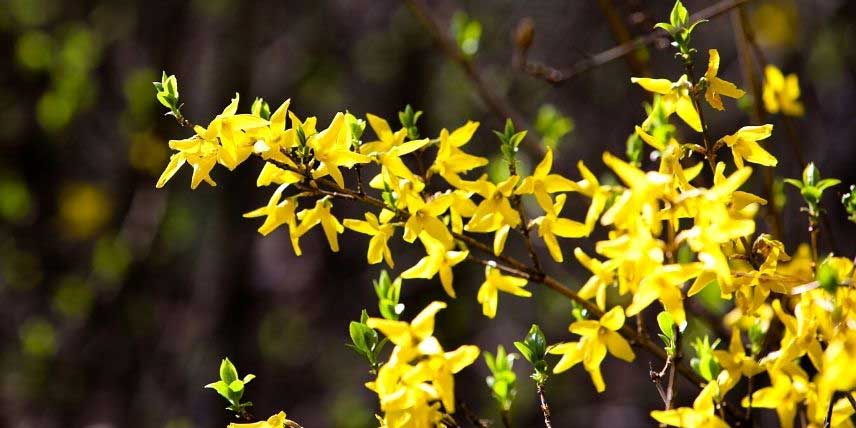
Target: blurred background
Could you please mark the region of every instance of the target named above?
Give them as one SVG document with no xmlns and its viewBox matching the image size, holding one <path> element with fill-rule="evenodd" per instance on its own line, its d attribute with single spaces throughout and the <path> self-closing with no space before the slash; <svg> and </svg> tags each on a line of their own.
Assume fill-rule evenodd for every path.
<svg viewBox="0 0 856 428">
<path fill-rule="evenodd" d="M 190 191 L 187 166 L 161 191 L 153 187 L 168 158 L 167 139 L 189 136 L 157 105 L 152 84 L 164 70 L 177 75 L 186 117 L 205 124 L 239 91 L 245 112 L 256 95 L 276 106 L 288 97 L 299 116 L 315 115 L 325 124 L 336 111 L 373 112 L 395 123 L 396 113 L 408 103 L 423 111 L 422 132 L 432 136 L 471 119 L 483 123 L 469 148 L 492 159 L 491 174 L 501 175 L 497 143 L 489 129 L 499 129 L 505 120 L 479 94 L 468 74 L 435 45 L 433 35 L 403 2 L 387 0 L 256 1 L 4 0 L 0 2 L 0 369 L 0 425 L 12 427 L 222 427 L 229 421 L 222 399 L 202 386 L 216 379 L 220 358 L 229 356 L 241 372 L 259 376 L 246 390 L 256 415 L 265 417 L 281 409 L 307 427 L 372 427 L 377 400 L 362 384 L 370 378 L 364 360 L 345 348 L 348 321 L 358 319 L 361 308 L 378 313 L 371 283 L 381 267 L 365 265 L 367 237 L 346 231 L 342 252 L 331 254 L 319 230 L 303 238 L 304 258 L 295 258 L 284 229 L 264 239 L 255 231 L 259 224 L 240 215 L 266 203 L 271 190 L 254 187 L 261 163 L 249 161 L 233 173 L 215 167 L 217 186 Z M 524 16 L 534 19 L 535 37 L 528 59 L 566 68 L 629 39 L 649 33 L 654 23 L 667 19 L 672 1 L 610 0 L 580 2 L 439 0 L 421 4 L 444 36 L 460 47 L 490 90 L 528 122 L 533 143 L 557 146 L 554 170 L 577 179 L 576 162 L 581 158 L 597 173 L 606 173 L 600 158 L 604 150 L 623 155 L 628 136 L 645 115 L 642 105 L 650 96 L 628 80 L 643 73 L 674 80 L 683 72 L 664 39 L 554 87 L 512 67 L 512 31 Z M 745 17 L 766 60 L 799 75 L 807 115 L 790 122 L 806 158 L 817 162 L 823 174 L 844 180 L 825 200 L 839 253 L 853 256 L 856 227 L 846 221 L 839 199 L 856 177 L 856 49 L 856 2 L 841 0 L 756 0 L 744 5 Z M 489 351 L 523 337 L 532 322 L 540 323 L 551 343 L 569 339 L 570 303 L 537 285 L 532 300 L 501 296 L 498 318 L 488 323 L 474 298 L 483 270 L 470 264 L 455 269 L 458 299 L 438 316 L 438 336 L 449 347 L 471 342 Z M 547 387 L 556 426 L 630 427 L 651 425 L 646 412 L 662 405 L 647 375 L 649 356 L 640 350 L 636 365 L 606 360 L 607 392 L 596 395 L 587 374 L 579 367 L 551 379 Z M 740 109 L 728 100 L 726 113 L 707 112 L 713 135 L 723 135 L 750 123 L 751 92 L 737 55 L 741 34 L 734 14 L 724 13 L 696 30 L 699 74 L 705 70 L 707 48 L 718 48 L 722 56 L 721 75 L 750 92 Z M 483 417 L 499 419 L 484 380 L 489 371 L 481 359 L 458 376 L 457 395 Z M 777 204 L 788 198 L 782 226 L 789 252 L 808 237 L 796 190 L 777 191 Z M 517 362 L 519 395 L 513 411 L 517 427 L 542 424 L 525 362 Z M 802 172 L 780 117 L 770 117 L 778 130 L 764 145 L 781 160 L 775 175 L 795 178 Z M 447 299 L 437 281 L 410 280 L 403 287 L 406 320 L 433 299 Z M 564 241 L 567 264 L 546 266 L 574 289 L 588 278 L 569 254 L 574 245 L 591 251 L 594 241 Z M 396 274 L 415 263 L 419 254 L 396 242 Z M 564 214 L 581 219 L 586 201 L 572 194 Z M 700 302 L 720 314 L 728 309 L 714 295 Z M 339 217 L 361 217 L 360 209 L 339 203 Z M 766 196 L 763 173 L 753 177 L 752 188 Z M 521 155 L 525 169 L 539 161 L 526 149 Z M 691 13 L 716 3 L 687 0 Z M 826 229 L 820 241 L 825 252 L 834 249 Z M 689 335 L 705 334 L 703 324 L 691 322 Z M 525 258 L 519 241 L 507 250 Z"/>
</svg>

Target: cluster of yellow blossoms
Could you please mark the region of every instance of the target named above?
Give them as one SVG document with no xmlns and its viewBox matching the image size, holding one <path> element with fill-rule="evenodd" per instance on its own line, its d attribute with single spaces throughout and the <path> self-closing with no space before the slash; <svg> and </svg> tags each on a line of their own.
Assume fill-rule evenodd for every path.
<svg viewBox="0 0 856 428">
<path fill-rule="evenodd" d="M 446 414 L 455 413 L 454 374 L 473 363 L 480 353 L 477 346 L 465 345 L 446 353 L 437 339 L 433 336 L 434 316 L 447 305 L 441 302 L 432 302 L 415 317 L 411 323 L 380 318 L 367 319 L 368 326 L 382 332 L 395 346 L 388 360 L 378 371 L 376 380 L 367 384 L 368 388 L 376 392 L 380 398 L 380 407 L 384 414 L 381 420 L 382 427 L 389 428 L 409 427 L 426 428 L 440 426 Z M 441 411 L 441 404 L 445 412 Z"/>
<path fill-rule="evenodd" d="M 265 160 L 256 185 L 276 187 L 267 205 L 247 213 L 244 217 L 265 217 L 259 231 L 264 236 L 285 225 L 296 253 L 300 255 L 300 239 L 319 224 L 333 252 L 339 250 L 338 235 L 348 229 L 370 236 L 366 261 L 395 266 L 388 242 L 400 232 L 404 242 L 420 242 L 426 256 L 399 277 L 431 279 L 438 275 L 445 293 L 455 298 L 453 267 L 470 258 L 485 264 L 485 278 L 476 296 L 486 317 L 496 316 L 499 292 L 528 298 L 527 282 L 541 282 L 543 277 L 504 263 L 504 248 L 510 232 L 518 229 L 526 240 L 536 230 L 554 261 L 564 262 L 564 252 L 557 238 L 587 238 L 599 223 L 609 234 L 594 246 L 600 260 L 575 247 L 573 256 L 593 274 L 577 294 L 594 305 L 593 318 L 574 321 L 568 329 L 580 339 L 553 346 L 549 353 L 563 355 L 553 371 L 559 374 L 581 362 L 599 392 L 606 388 L 600 366 L 607 354 L 629 362 L 635 359 L 626 331 L 627 318 L 637 315 L 657 301 L 681 329 L 687 324 L 686 300 L 711 285 L 736 306 L 726 319 L 731 332 L 729 348 L 713 352 L 720 371 L 704 387 L 692 407 L 651 412 L 656 420 L 675 427 L 726 427 L 720 405 L 741 380 L 766 373 L 771 383 L 742 399 L 744 406 L 775 408 L 783 427 L 790 428 L 800 407 L 811 426 L 820 426 L 832 408 L 831 427 L 849 427 L 853 410 L 845 396 L 856 387 L 856 273 L 849 259 L 831 257 L 822 262 L 832 268 L 836 288 L 820 287 L 814 275 L 818 264 L 804 248 L 790 258 L 782 243 L 765 234 L 756 235 L 755 214 L 767 200 L 740 190 L 753 173 L 747 163 L 774 167 L 778 161 L 758 143 L 772 136 L 773 125 L 747 126 L 704 146 L 679 142 L 654 116 L 677 114 L 691 129 L 707 133 L 699 113 L 701 94 L 713 109 L 724 110 L 722 96 L 738 99 L 744 92 L 718 76 L 720 54 L 712 48 L 707 71 L 698 83 L 685 74 L 676 81 L 635 77 L 631 80 L 656 95 L 657 108 L 635 131 L 658 155 L 659 167 L 651 172 L 606 152 L 602 160 L 622 183 L 605 185 L 580 161 L 578 181 L 553 173 L 553 153 L 549 148 L 530 176 L 511 175 L 500 183 L 469 174 L 489 161 L 463 151 L 480 124 L 471 121 L 452 131 L 443 129 L 437 138 L 410 138 L 408 128 L 393 130 L 385 120 L 370 114 L 363 120 L 349 113 L 337 113 L 327 128 L 319 129 L 315 117 L 301 119 L 289 110 L 289 100 L 269 115 L 237 113 L 238 97 L 205 128 L 196 125 L 192 138 L 170 141 L 175 153 L 156 186 L 161 187 L 186 163 L 194 168 L 190 187 L 215 183 L 210 174 L 217 164 L 233 169 L 253 155 Z M 396 347 L 368 387 L 379 395 L 383 427 L 435 427 L 455 410 L 453 375 L 474 362 L 480 350 L 468 345 L 447 353 L 433 335 L 434 317 L 446 304 L 434 301 L 409 323 L 372 317 L 366 324 L 384 334 Z M 795 77 L 786 78 L 776 69 L 768 69 L 763 99 L 772 113 L 802 114 Z M 361 219 L 338 219 L 332 210 L 336 200 L 359 201 L 374 209 Z M 590 203 L 584 220 L 560 217 L 569 193 L 577 193 Z M 757 330 L 780 342 L 772 351 L 752 347 L 748 354 L 741 335 Z M 376 174 L 366 184 L 383 195 L 379 198 L 365 194 L 359 174 L 372 163 Z M 489 260 L 478 259 L 472 252 L 480 243 L 471 234 L 493 234 L 493 244 L 477 247 Z M 540 214 L 529 220 L 520 197 L 531 195 Z M 717 148 L 730 148 L 735 166 L 714 160 Z M 416 173 L 402 158 L 412 153 L 420 162 Z M 361 139 L 367 123 L 377 140 L 364 143 Z M 444 180 L 446 191 L 432 192 L 435 177 Z M 355 171 L 358 177 L 346 183 L 342 168 Z M 704 172 L 707 162 L 691 160 L 697 151 L 709 161 L 710 171 Z M 434 160 L 423 169 L 421 160 L 432 151 Z M 780 340 L 771 330 L 780 325 Z M 805 355 L 811 366 L 800 363 Z"/>
</svg>

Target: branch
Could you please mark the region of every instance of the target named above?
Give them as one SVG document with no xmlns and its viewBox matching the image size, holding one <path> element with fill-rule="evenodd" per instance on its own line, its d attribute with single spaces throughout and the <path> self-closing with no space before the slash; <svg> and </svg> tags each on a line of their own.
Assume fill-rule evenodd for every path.
<svg viewBox="0 0 856 428">
<path fill-rule="evenodd" d="M 502 120 L 511 119 L 517 128 L 523 130 L 529 130 L 530 125 L 523 115 L 516 110 L 507 99 L 494 91 L 491 86 L 484 78 L 479 68 L 471 58 L 464 54 L 450 37 L 439 25 L 430 14 L 427 7 L 419 0 L 406 0 L 407 5 L 417 19 L 430 35 L 434 41 L 443 51 L 449 59 L 461 68 L 472 83 L 483 102 Z M 532 137 L 535 133 L 530 130 L 524 139 L 530 144 L 526 145 L 530 150 L 534 149 L 532 154 L 543 155 L 546 148 Z"/>
<path fill-rule="evenodd" d="M 656 30 L 647 34 L 579 61 L 571 66 L 564 68 L 554 68 L 538 62 L 531 62 L 524 60 L 523 69 L 529 74 L 553 84 L 560 84 L 577 77 L 593 69 L 626 56 L 640 48 L 652 44 L 658 40 L 666 37 L 666 33 L 662 30 Z M 750 0 L 723 0 L 692 15 L 690 20 L 712 19 Z"/>
<path fill-rule="evenodd" d="M 544 388 L 542 383 L 536 383 L 536 387 L 537 391 L 540 401 L 540 407 L 543 414 L 545 426 L 547 428 L 552 428 L 551 419 L 551 413 L 548 405 L 546 401 Z"/>
</svg>

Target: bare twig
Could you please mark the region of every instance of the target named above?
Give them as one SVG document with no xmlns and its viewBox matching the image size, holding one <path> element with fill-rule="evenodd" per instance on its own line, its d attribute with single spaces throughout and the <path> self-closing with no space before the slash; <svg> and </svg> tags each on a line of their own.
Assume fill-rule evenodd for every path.
<svg viewBox="0 0 856 428">
<path fill-rule="evenodd" d="M 428 32 L 436 44 L 441 48 L 448 58 L 462 69 L 473 84 L 479 96 L 492 111 L 501 119 L 511 119 L 517 128 L 529 130 L 525 139 L 529 144 L 524 145 L 530 149 L 534 149 L 533 154 L 543 154 L 546 148 L 533 138 L 535 134 L 531 131 L 528 121 L 511 104 L 507 99 L 495 92 L 491 86 L 485 79 L 481 71 L 475 62 L 461 51 L 458 46 L 451 38 L 448 33 L 444 31 L 431 15 L 426 5 L 420 0 L 406 0 L 407 5 L 417 19 Z"/>
<path fill-rule="evenodd" d="M 490 424 L 488 420 L 480 419 L 469 407 L 465 402 L 459 400 L 458 405 L 465 418 L 475 427 L 480 428 L 489 428 Z"/>
<path fill-rule="evenodd" d="M 540 401 L 540 407 L 543 414 L 545 426 L 547 428 L 552 428 L 551 421 L 551 413 L 548 405 L 546 401 L 544 387 L 542 383 L 536 383 L 536 387 L 537 391 Z"/>
<path fill-rule="evenodd" d="M 652 44 L 656 41 L 666 37 L 666 33 L 661 30 L 657 30 L 579 61 L 571 66 L 563 69 L 554 68 L 541 63 L 527 61 L 523 64 L 525 72 L 554 84 L 559 84 L 572 79 L 591 70 L 625 56 L 644 46 Z M 712 19 L 750 0 L 724 0 L 700 11 L 692 15 L 691 20 Z"/>
</svg>

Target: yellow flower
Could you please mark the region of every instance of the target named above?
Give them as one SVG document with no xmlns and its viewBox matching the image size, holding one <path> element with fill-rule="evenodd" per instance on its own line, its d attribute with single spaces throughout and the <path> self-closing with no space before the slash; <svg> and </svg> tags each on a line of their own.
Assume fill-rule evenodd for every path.
<svg viewBox="0 0 856 428">
<path fill-rule="evenodd" d="M 625 361 L 630 362 L 635 359 L 635 355 L 626 339 L 617 332 L 624 325 L 625 317 L 624 311 L 620 306 L 616 306 L 601 317 L 599 321 L 591 320 L 576 321 L 570 325 L 569 330 L 573 333 L 581 336 L 581 341 L 561 344 L 552 348 L 549 352 L 553 354 L 563 354 L 563 357 L 554 368 L 554 373 L 560 373 L 569 369 L 578 363 L 583 362 L 584 367 L 589 373 L 598 392 L 603 392 L 606 388 L 601 372 L 600 365 L 608 352 L 614 356 Z"/>
<path fill-rule="evenodd" d="M 319 224 L 321 225 L 332 251 L 339 252 L 338 235 L 344 231 L 344 227 L 331 212 L 332 204 L 327 196 L 318 200 L 313 208 L 301 211 L 297 216 L 301 222 L 297 229 L 296 236 L 300 237 Z"/>
<path fill-rule="evenodd" d="M 708 86 L 705 92 L 705 98 L 712 107 L 718 110 L 724 110 L 720 95 L 738 99 L 745 95 L 745 91 L 739 89 L 732 83 L 717 77 L 720 63 L 719 52 L 715 49 L 709 49 L 709 61 L 708 68 L 705 74 Z"/>
<path fill-rule="evenodd" d="M 618 267 L 617 261 L 609 260 L 605 262 L 590 258 L 581 248 L 577 247 L 574 251 L 574 255 L 581 264 L 593 274 L 578 292 L 581 298 L 588 299 L 595 298 L 597 305 L 601 310 L 605 310 L 606 291 L 609 286 L 613 285 L 615 278 L 615 271 Z"/>
<path fill-rule="evenodd" d="M 450 134 L 446 129 L 440 131 L 438 152 L 435 161 L 430 169 L 440 175 L 448 182 L 455 187 L 460 180 L 459 174 L 481 166 L 487 165 L 488 161 L 486 158 L 471 155 L 464 152 L 459 148 L 469 142 L 480 123 L 468 121 L 465 125 L 461 126 Z"/>
<path fill-rule="evenodd" d="M 716 359 L 722 369 L 717 379 L 720 389 L 722 396 L 732 389 L 738 383 L 742 376 L 751 377 L 765 371 L 751 356 L 747 355 L 741 338 L 741 332 L 737 328 L 733 328 L 729 347 L 727 351 L 721 350 L 714 350 L 713 352 Z"/>
<path fill-rule="evenodd" d="M 765 78 L 762 97 L 767 111 L 776 115 L 780 110 L 784 115 L 795 116 L 803 116 L 804 112 L 804 106 L 799 100 L 800 94 L 800 90 L 798 78 L 796 74 L 791 74 L 785 77 L 780 69 L 773 65 L 767 65 L 765 69 Z"/>
<path fill-rule="evenodd" d="M 702 128 L 700 119 L 689 93 L 691 84 L 686 75 L 682 75 L 677 82 L 672 82 L 666 79 L 639 78 L 635 77 L 631 77 L 631 82 L 638 84 L 648 91 L 662 95 L 661 98 L 665 116 L 667 117 L 676 112 L 681 119 L 698 132 L 702 132 Z"/>
<path fill-rule="evenodd" d="M 410 215 L 405 224 L 404 229 L 403 240 L 413 243 L 416 239 L 424 231 L 433 238 L 441 242 L 448 247 L 453 246 L 453 238 L 447 227 L 439 218 L 449 207 L 455 199 L 448 193 L 438 194 L 426 202 L 419 196 L 414 197 L 412 203 L 408 208 Z"/>
<path fill-rule="evenodd" d="M 257 154 L 266 160 L 271 159 L 284 163 L 291 163 L 290 159 L 286 156 L 283 150 L 292 148 L 297 145 L 296 133 L 295 128 L 286 128 L 286 119 L 289 113 L 290 100 L 286 100 L 270 117 L 270 125 L 248 130 L 247 133 L 254 139 L 253 152 Z M 300 122 L 294 116 L 291 122 L 295 125 Z"/>
<path fill-rule="evenodd" d="M 350 219 L 344 219 L 343 226 L 357 232 L 372 236 L 370 241 L 367 253 L 367 259 L 369 264 L 378 264 L 384 259 L 391 269 L 394 267 L 394 263 L 391 252 L 388 246 L 388 240 L 392 237 L 395 227 L 387 222 L 395 215 L 391 211 L 383 210 L 380 216 L 380 220 L 374 213 L 364 213 L 365 221 Z"/>
<path fill-rule="evenodd" d="M 538 226 L 538 234 L 544 241 L 552 257 L 555 261 L 560 263 L 564 260 L 561 249 L 556 238 L 556 235 L 567 238 L 579 238 L 587 235 L 589 231 L 585 224 L 565 218 L 559 218 L 558 215 L 561 211 L 565 203 L 566 195 L 562 194 L 557 197 L 555 203 L 544 215 L 533 220 L 532 224 Z"/>
<path fill-rule="evenodd" d="M 715 415 L 714 397 L 719 395 L 717 383 L 712 382 L 703 388 L 699 395 L 695 400 L 692 408 L 686 407 L 662 411 L 652 411 L 651 416 L 659 422 L 671 426 L 685 428 L 728 428 L 728 424 Z"/>
<path fill-rule="evenodd" d="M 758 141 L 768 138 L 771 134 L 773 129 L 773 125 L 767 124 L 760 126 L 746 126 L 741 128 L 734 134 L 723 137 L 721 141 L 731 148 L 735 163 L 738 168 L 743 168 L 744 164 L 744 159 L 749 162 L 767 166 L 777 166 L 777 159 L 758 144 Z"/>
<path fill-rule="evenodd" d="M 494 240 L 494 252 L 497 256 L 503 251 L 508 232 L 511 228 L 516 227 L 521 223 L 521 218 L 517 210 L 512 207 L 509 199 L 519 178 L 515 175 L 498 184 L 493 183 L 484 178 L 474 181 L 460 181 L 459 188 L 477 193 L 484 198 L 479 204 L 464 229 L 471 232 L 482 233 L 496 232 Z"/>
<path fill-rule="evenodd" d="M 685 282 L 699 275 L 703 269 L 703 265 L 699 263 L 686 263 L 682 264 L 670 264 L 657 266 L 641 280 L 635 293 L 631 304 L 627 309 L 627 315 L 634 315 L 640 312 L 655 300 L 659 300 L 665 309 L 673 318 L 676 324 L 683 326 L 686 322 L 686 316 L 683 307 L 683 300 L 681 288 Z"/>
<path fill-rule="evenodd" d="M 447 306 L 444 302 L 434 301 L 427 306 L 408 323 L 403 321 L 389 320 L 381 318 L 370 318 L 365 322 L 370 328 L 377 329 L 387 337 L 399 350 L 395 355 L 402 358 L 398 361 L 406 361 L 410 358 L 404 358 L 409 351 L 416 350 L 422 354 L 433 355 L 443 351 L 438 342 L 433 336 L 436 314 Z"/>
<path fill-rule="evenodd" d="M 480 287 L 478 291 L 477 298 L 478 302 L 482 304 L 483 314 L 489 318 L 495 318 L 498 302 L 498 292 L 502 291 L 516 296 L 525 297 L 531 297 L 531 293 L 523 288 L 527 283 L 527 279 L 504 275 L 496 268 L 490 266 L 486 266 L 485 271 L 485 280 Z"/>
<path fill-rule="evenodd" d="M 423 139 L 400 144 L 384 152 L 372 152 L 371 155 L 382 168 L 381 173 L 387 182 L 388 180 L 393 188 L 397 190 L 400 186 L 398 182 L 400 178 L 413 182 L 417 181 L 418 179 L 403 162 L 399 157 L 413 152 L 423 147 L 429 143 L 430 139 Z"/>
<path fill-rule="evenodd" d="M 587 228 L 591 233 L 598 218 L 603 211 L 610 194 L 608 187 L 601 186 L 597 178 L 585 165 L 583 161 L 579 161 L 577 166 L 582 178 L 577 184 L 577 191 L 582 194 L 592 199 L 589 207 L 587 211 L 585 222 Z"/>
<path fill-rule="evenodd" d="M 575 190 L 579 187 L 574 182 L 558 174 L 550 174 L 553 161 L 553 156 L 552 149 L 548 148 L 543 160 L 537 165 L 532 175 L 523 179 L 515 192 L 516 195 L 534 194 L 537 201 L 544 211 L 549 213 L 553 208 L 553 203 L 549 194 L 559 192 L 566 192 Z"/>
<path fill-rule="evenodd" d="M 283 184 L 291 184 L 300 182 L 304 178 L 298 173 L 290 170 L 286 170 L 278 167 L 272 163 L 266 162 L 257 179 L 256 185 L 260 187 L 269 185 L 273 183 L 282 185 Z"/>
<path fill-rule="evenodd" d="M 658 172 L 661 174 L 673 175 L 682 190 L 688 190 L 694 188 L 689 182 L 697 176 L 703 167 L 703 162 L 699 162 L 695 165 L 685 170 L 681 162 L 683 150 L 679 142 L 672 137 L 668 144 L 664 144 L 653 136 L 647 133 L 640 127 L 636 125 L 635 130 L 642 140 L 649 144 L 660 152 L 661 163 Z"/>
<path fill-rule="evenodd" d="M 339 167 L 352 168 L 356 163 L 368 163 L 370 158 L 365 155 L 351 151 L 350 130 L 345 125 L 345 114 L 337 113 L 330 126 L 326 129 L 310 137 L 308 144 L 314 151 L 315 158 L 320 164 L 313 172 L 313 178 L 320 178 L 329 174 L 339 187 L 345 187 L 344 180 Z"/>
<path fill-rule="evenodd" d="M 415 265 L 401 274 L 401 277 L 405 279 L 417 278 L 430 279 L 439 273 L 442 285 L 444 289 L 451 298 L 457 297 L 456 296 L 453 286 L 454 275 L 453 277 L 452 267 L 465 260 L 468 255 L 468 251 L 452 251 L 450 246 L 447 247 L 443 242 L 436 239 L 426 232 L 420 234 L 420 238 L 428 254 Z"/>
<path fill-rule="evenodd" d="M 257 209 L 244 214 L 243 218 L 252 218 L 266 216 L 264 223 L 259 227 L 258 232 L 263 235 L 266 236 L 283 224 L 288 225 L 291 233 L 295 253 L 299 256 L 302 253 L 298 244 L 297 238 L 296 217 L 295 212 L 298 205 L 296 197 L 289 197 L 282 201 L 282 194 L 289 184 L 282 184 L 274 192 L 266 206 Z"/>
<path fill-rule="evenodd" d="M 451 413 L 455 412 L 454 386 L 454 374 L 457 373 L 474 362 L 480 353 L 478 347 L 471 345 L 464 345 L 453 351 L 433 356 L 419 362 L 416 369 L 418 374 L 410 374 L 423 382 L 430 380 L 432 386 L 447 412 Z"/>
<path fill-rule="evenodd" d="M 244 130 L 257 128 L 267 125 L 268 121 L 249 114 L 236 115 L 239 98 L 237 93 L 230 103 L 221 114 L 214 118 L 206 128 L 199 126 L 194 127 L 195 135 L 190 138 L 182 140 L 170 140 L 169 147 L 179 152 L 171 156 L 170 161 L 157 183 L 156 187 L 161 189 L 185 162 L 193 167 L 193 175 L 191 181 L 191 188 L 195 189 L 203 180 L 214 187 L 216 183 L 210 178 L 210 172 L 218 162 L 232 170 L 252 154 L 254 141 Z"/>
<path fill-rule="evenodd" d="M 292 422 L 286 419 L 286 413 L 281 410 L 280 412 L 272 416 L 265 421 L 261 421 L 252 423 L 230 423 L 227 428 L 284 428 L 288 422 Z M 292 423 L 290 426 L 298 426 Z"/>
<path fill-rule="evenodd" d="M 403 128 L 395 132 L 392 131 L 388 123 L 385 119 L 379 117 L 372 114 L 366 114 L 366 118 L 369 124 L 377 136 L 378 140 L 366 143 L 360 146 L 360 150 L 362 154 L 381 153 L 386 152 L 393 148 L 402 144 L 407 135 L 407 130 Z"/>
<path fill-rule="evenodd" d="M 795 371 L 791 374 L 778 371 L 770 371 L 771 386 L 755 391 L 752 396 L 751 404 L 753 408 L 762 408 L 775 409 L 779 417 L 779 423 L 782 428 L 793 428 L 798 405 L 805 399 L 810 386 L 805 374 Z M 748 397 L 744 397 L 742 404 L 748 407 L 749 403 Z"/>
</svg>

